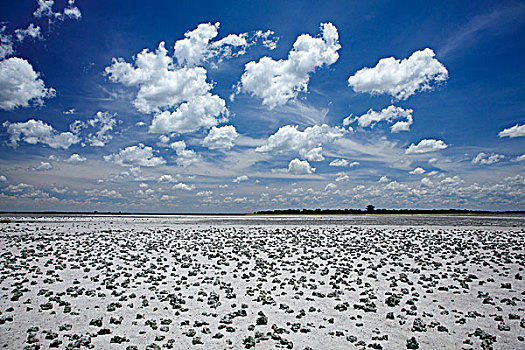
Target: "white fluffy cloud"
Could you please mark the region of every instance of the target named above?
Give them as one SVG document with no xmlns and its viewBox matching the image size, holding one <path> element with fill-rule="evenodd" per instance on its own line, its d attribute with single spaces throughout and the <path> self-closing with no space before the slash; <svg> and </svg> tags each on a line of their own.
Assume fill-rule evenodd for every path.
<svg viewBox="0 0 525 350">
<path fill-rule="evenodd" d="M 263 57 L 256 62 L 252 61 L 246 64 L 244 73 L 241 78 L 240 90 L 262 99 L 262 103 L 270 108 L 285 104 L 289 100 L 295 98 L 299 92 L 307 92 L 310 75 L 316 68 L 330 65 L 336 62 L 339 57 L 338 51 L 341 47 L 338 41 L 338 30 L 332 23 L 321 23 L 321 36 L 313 37 L 307 34 L 300 35 L 296 40 L 287 58 L 276 61 L 269 57 Z"/>
<path fill-rule="evenodd" d="M 303 132 L 299 131 L 296 126 L 286 125 L 282 127 L 274 134 L 269 137 L 266 144 L 256 148 L 256 152 L 267 153 L 284 153 L 293 152 L 297 153 L 302 157 L 311 161 L 319 161 L 325 159 L 322 155 L 322 144 L 332 141 L 343 136 L 345 132 L 343 128 L 333 127 L 324 124 L 320 126 L 316 125 L 311 127 L 307 127 Z"/>
<path fill-rule="evenodd" d="M 69 0 L 67 5 L 64 9 L 63 13 L 53 11 L 54 0 L 38 0 L 38 8 L 32 14 L 37 18 L 47 17 L 53 19 L 57 19 L 63 21 L 66 17 L 78 20 L 82 19 L 81 18 L 81 13 L 78 7 L 74 6 L 76 0 Z"/>
<path fill-rule="evenodd" d="M 337 185 L 333 183 L 328 183 L 325 187 L 325 191 L 331 190 L 335 190 L 333 189 L 337 188 Z"/>
<path fill-rule="evenodd" d="M 25 29 L 16 29 L 15 31 L 15 35 L 18 41 L 23 41 L 26 37 L 37 38 L 41 38 L 41 30 L 39 26 L 35 26 L 33 23 L 29 23 L 31 24 Z"/>
<path fill-rule="evenodd" d="M 207 72 L 203 67 L 177 67 L 174 63 L 172 57 L 168 56 L 163 41 L 154 53 L 145 49 L 137 55 L 133 66 L 122 59 L 113 59 L 113 64 L 104 70 L 111 81 L 140 88 L 133 103 L 138 110 L 144 113 L 156 113 L 149 131 L 156 133 L 168 133 L 173 132 L 182 133 L 195 131 L 201 128 L 208 128 L 218 124 L 220 115 L 226 118 L 228 114 L 224 100 L 218 96 L 211 94 L 212 84 L 206 82 Z"/>
<path fill-rule="evenodd" d="M 246 181 L 250 178 L 249 177 L 245 175 L 242 175 L 237 177 L 231 182 L 235 183 L 239 183 L 245 181 Z"/>
<path fill-rule="evenodd" d="M 381 183 L 386 183 L 392 181 L 386 176 L 381 176 L 381 178 L 377 181 Z"/>
<path fill-rule="evenodd" d="M 212 127 L 207 136 L 203 139 L 202 145 L 208 148 L 213 149 L 229 149 L 233 147 L 237 138 L 238 138 L 238 134 L 234 126 L 230 125 L 220 127 Z"/>
<path fill-rule="evenodd" d="M 47 162 L 40 162 L 40 164 L 36 167 L 31 170 L 36 171 L 45 171 L 53 169 L 53 165 L 51 163 Z"/>
<path fill-rule="evenodd" d="M 91 197 L 97 197 L 102 196 L 100 197 L 114 198 L 114 199 L 118 198 L 122 198 L 122 196 L 118 191 L 114 190 L 105 189 L 101 190 L 96 189 L 92 189 L 90 190 L 85 190 L 84 193 Z"/>
<path fill-rule="evenodd" d="M 448 79 L 448 72 L 444 65 L 436 59 L 434 51 L 429 48 L 419 51 L 415 51 L 409 58 L 401 60 L 392 57 L 380 59 L 375 67 L 371 68 L 366 67 L 358 71 L 348 79 L 348 84 L 357 92 L 375 94 L 388 94 L 399 100 L 404 100 L 419 91 L 431 90 L 433 86 L 432 83 L 439 83 Z"/>
<path fill-rule="evenodd" d="M 517 162 L 520 162 L 525 160 L 525 154 L 521 154 L 523 155 L 517 156 L 511 161 Z"/>
<path fill-rule="evenodd" d="M 176 162 L 179 166 L 186 167 L 194 163 L 198 162 L 201 158 L 197 155 L 195 151 L 187 149 L 185 141 L 177 141 L 170 144 L 170 148 L 174 150 L 177 156 Z"/>
<path fill-rule="evenodd" d="M 445 149 L 448 147 L 442 140 L 426 139 L 422 139 L 417 145 L 413 144 L 412 144 L 406 149 L 405 153 L 407 154 L 411 154 L 426 153 L 440 150 Z"/>
<path fill-rule="evenodd" d="M 420 182 L 422 187 L 426 187 L 430 188 L 434 186 L 434 183 L 428 178 L 424 178 L 420 180 L 422 181 Z"/>
<path fill-rule="evenodd" d="M 37 18 L 54 16 L 54 12 L 53 12 L 52 8 L 54 4 L 54 0 L 38 0 L 38 7 L 33 13 L 33 15 Z"/>
<path fill-rule="evenodd" d="M 39 120 L 30 119 L 29 121 L 16 123 L 4 122 L 2 126 L 6 127 L 9 135 L 10 145 L 17 148 L 18 142 L 23 141 L 30 144 L 35 144 L 40 143 L 45 144 L 53 148 L 59 148 L 68 149 L 71 145 L 80 142 L 79 138 L 75 135 L 69 132 L 59 133 L 51 126 Z"/>
<path fill-rule="evenodd" d="M 337 182 L 344 181 L 348 181 L 350 178 L 350 176 L 349 176 L 343 172 L 339 172 L 341 173 L 338 173 L 336 178 L 335 181 Z"/>
<path fill-rule="evenodd" d="M 9 185 L 5 190 L 5 191 L 13 193 L 20 193 L 24 192 L 28 190 L 32 190 L 33 188 L 33 186 L 28 184 L 22 183 L 17 184 L 19 185 Z"/>
<path fill-rule="evenodd" d="M 130 146 L 121 150 L 117 154 L 113 154 L 103 157 L 106 161 L 114 163 L 121 166 L 136 166 L 153 167 L 165 164 L 165 160 L 161 157 L 154 156 L 154 152 L 152 148 L 141 143 L 134 146 Z"/>
<path fill-rule="evenodd" d="M 203 67 L 186 68 L 179 68 L 174 63 L 172 57 L 168 56 L 164 42 L 161 42 L 155 52 L 145 49 L 136 56 L 134 65 L 126 62 L 121 58 L 113 60 L 112 65 L 104 69 L 111 81 L 121 83 L 127 86 L 134 86 L 140 88 L 133 103 L 137 109 L 144 113 L 157 112 L 162 109 L 174 107 L 185 101 L 189 101 L 195 97 L 206 95 L 213 86 L 206 82 L 206 71 Z"/>
<path fill-rule="evenodd" d="M 174 112 L 166 111 L 156 114 L 149 129 L 150 133 L 168 133 L 172 132 L 180 134 L 193 132 L 202 128 L 207 129 L 211 127 L 216 126 L 219 122 L 227 120 L 228 111 L 225 105 L 225 101 L 218 96 L 209 93 L 197 97 L 187 102 L 182 103 Z M 221 114 L 225 117 L 222 119 L 217 119 Z"/>
<path fill-rule="evenodd" d="M 515 126 L 502 130 L 498 135 L 500 138 L 507 137 L 512 138 L 525 136 L 525 123 L 524 125 L 520 125 L 516 124 Z"/>
<path fill-rule="evenodd" d="M 14 52 L 13 41 L 11 35 L 7 34 L 6 31 L 6 26 L 2 26 L 0 29 L 0 59 L 4 59 L 6 57 L 14 54 Z"/>
<path fill-rule="evenodd" d="M 400 131 L 409 131 L 410 127 L 413 122 L 412 109 L 405 109 L 392 105 L 391 105 L 379 111 L 376 111 L 370 108 L 367 113 L 355 118 L 354 120 L 357 120 L 359 127 L 374 127 L 376 123 L 383 121 L 392 122 L 398 119 L 407 119 L 403 121 L 397 121 L 391 128 L 391 133 L 396 133 Z M 349 124 L 349 120 L 345 119 L 343 123 L 345 125 Z"/>
<path fill-rule="evenodd" d="M 12 110 L 18 107 L 27 107 L 32 103 L 40 106 L 45 98 L 50 98 L 55 96 L 55 90 L 52 88 L 46 88 L 43 81 L 39 78 L 39 74 L 34 71 L 30 63 L 24 59 L 15 57 L 0 61 L 0 109 L 8 110 Z"/>
<path fill-rule="evenodd" d="M 360 165 L 360 163 L 356 161 L 352 162 L 347 161 L 349 160 L 343 159 L 335 159 L 329 163 L 329 166 L 338 167 L 352 167 Z"/>
<path fill-rule="evenodd" d="M 420 175 L 425 173 L 426 172 L 425 169 L 421 168 L 422 167 L 418 167 L 413 170 L 409 172 L 410 174 L 415 175 Z"/>
<path fill-rule="evenodd" d="M 191 191 L 191 190 L 195 189 L 195 185 L 192 184 L 190 185 L 183 183 L 178 183 L 172 186 L 173 189 L 178 189 L 187 191 Z"/>
<path fill-rule="evenodd" d="M 163 174 L 165 175 L 161 175 L 158 179 L 158 182 L 168 183 L 172 182 L 176 182 L 176 180 L 173 176 L 168 174 Z"/>
<path fill-rule="evenodd" d="M 244 54 L 246 49 L 250 44 L 247 39 L 248 33 L 235 34 L 231 34 L 217 41 L 211 42 L 218 34 L 220 23 L 216 22 L 215 24 L 207 23 L 200 23 L 195 30 L 189 31 L 184 34 L 185 38 L 177 41 L 174 46 L 174 55 L 177 59 L 179 65 L 191 67 L 199 65 L 203 62 L 213 57 L 227 57 L 240 55 Z"/>
<path fill-rule="evenodd" d="M 78 154 L 74 153 L 76 154 L 72 154 L 69 158 L 64 161 L 71 164 L 79 164 L 84 162 L 88 159 L 84 157 L 83 157 Z"/>
<path fill-rule="evenodd" d="M 265 31 L 259 30 L 255 32 L 255 35 L 256 39 L 261 39 L 262 41 L 262 45 L 267 48 L 271 50 L 273 50 L 277 47 L 277 43 L 279 39 L 280 38 L 276 37 L 274 32 L 270 30 Z"/>
<path fill-rule="evenodd" d="M 102 112 L 100 111 L 96 113 L 95 118 L 87 120 L 87 122 L 83 122 L 79 120 L 74 121 L 69 127 L 71 131 L 75 134 L 79 134 L 83 129 L 88 128 L 99 128 L 95 133 L 91 132 L 86 136 L 85 140 L 90 146 L 97 147 L 102 147 L 114 137 L 110 133 L 117 124 L 116 113 L 112 114 L 108 112 Z M 82 144 L 84 146 L 86 145 Z"/>
<path fill-rule="evenodd" d="M 92 146 L 97 147 L 102 147 L 113 138 L 110 133 L 118 122 L 114 117 L 117 115 L 106 112 L 102 112 L 100 111 L 96 113 L 95 118 L 88 120 L 87 124 L 92 127 L 97 127 L 100 129 L 95 133 L 90 133 L 87 138 L 87 142 Z"/>
<path fill-rule="evenodd" d="M 72 19 L 79 20 L 80 20 L 82 16 L 81 12 L 78 7 L 68 7 L 64 9 L 64 15 Z"/>
<path fill-rule="evenodd" d="M 488 165 L 496 163 L 504 159 L 506 157 L 503 155 L 493 153 L 490 155 L 488 155 L 482 152 L 480 152 L 476 157 L 472 159 L 472 164 Z"/>
<path fill-rule="evenodd" d="M 149 132 L 154 133 L 188 133 L 196 131 L 202 128 L 207 129 L 227 121 L 229 114 L 225 101 L 220 97 L 211 93 L 214 84 L 207 82 L 207 71 L 201 64 L 213 57 L 223 58 L 243 54 L 248 46 L 252 45 L 258 40 L 271 40 L 274 32 L 266 32 L 258 31 L 249 38 L 247 33 L 231 34 L 217 41 L 211 41 L 217 36 L 219 24 L 203 23 L 198 25 L 196 29 L 185 33 L 185 38 L 177 41 L 174 46 L 174 57 L 169 56 L 164 42 L 161 42 L 155 52 L 144 49 L 134 57 L 134 62 L 130 63 L 121 58 L 114 58 L 112 64 L 104 69 L 110 81 L 122 84 L 126 86 L 139 88 L 132 104 L 142 113 L 155 113 Z"/>
<path fill-rule="evenodd" d="M 316 169 L 311 167 L 311 165 L 306 160 L 302 161 L 297 158 L 295 158 L 289 162 L 288 169 L 289 173 L 297 175 L 312 174 Z"/>
<path fill-rule="evenodd" d="M 175 43 L 174 50 L 174 56 L 177 58 L 179 65 L 195 66 L 200 64 L 208 55 L 208 48 L 210 40 L 216 37 L 218 33 L 219 24 L 218 22 L 214 24 L 208 23 L 201 23 L 192 31 L 185 32 L 185 39 L 179 40 Z"/>
</svg>

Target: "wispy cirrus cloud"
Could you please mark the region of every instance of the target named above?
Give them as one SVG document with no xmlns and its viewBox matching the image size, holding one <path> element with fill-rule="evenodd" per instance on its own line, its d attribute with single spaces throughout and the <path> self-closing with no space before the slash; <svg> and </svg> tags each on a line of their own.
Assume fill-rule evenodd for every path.
<svg viewBox="0 0 525 350">
<path fill-rule="evenodd" d="M 446 36 L 446 40 L 438 50 L 439 55 L 443 57 L 458 49 L 467 47 L 479 40 L 511 30 L 518 21 L 522 21 L 525 11 L 525 4 L 519 3 L 509 6 L 503 5 L 499 8 L 487 13 L 477 15 L 469 18 L 467 22 L 457 28 L 455 32 L 450 35 Z"/>
</svg>

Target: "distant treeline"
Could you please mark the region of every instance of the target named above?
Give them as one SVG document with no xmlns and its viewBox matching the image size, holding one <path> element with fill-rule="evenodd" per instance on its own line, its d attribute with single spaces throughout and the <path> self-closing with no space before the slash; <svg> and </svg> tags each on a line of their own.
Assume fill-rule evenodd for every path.
<svg viewBox="0 0 525 350">
<path fill-rule="evenodd" d="M 258 211 L 253 214 L 258 215 L 270 214 L 277 215 L 291 215 L 295 214 L 308 215 L 333 215 L 342 214 L 340 215 L 349 214 L 525 214 L 525 211 L 492 211 L 478 210 L 456 209 L 382 209 L 368 208 L 364 210 L 358 209 L 294 209 L 276 210 Z"/>
</svg>

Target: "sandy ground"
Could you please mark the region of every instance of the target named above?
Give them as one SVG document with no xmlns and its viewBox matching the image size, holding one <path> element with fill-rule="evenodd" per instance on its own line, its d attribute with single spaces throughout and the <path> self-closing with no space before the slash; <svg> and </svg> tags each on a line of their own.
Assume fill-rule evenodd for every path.
<svg viewBox="0 0 525 350">
<path fill-rule="evenodd" d="M 21 220 L 15 223 L 0 224 L 0 348 L 15 349 L 79 348 L 114 349 L 276 349 L 525 349 L 525 271 L 525 231 L 523 227 L 483 227 L 311 225 L 248 225 L 211 223 L 203 224 L 151 219 L 75 218 L 53 217 Z"/>
</svg>

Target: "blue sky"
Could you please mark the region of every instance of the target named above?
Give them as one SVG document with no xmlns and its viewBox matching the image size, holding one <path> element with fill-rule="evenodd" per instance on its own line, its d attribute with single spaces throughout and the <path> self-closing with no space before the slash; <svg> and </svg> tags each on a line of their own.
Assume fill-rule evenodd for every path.
<svg viewBox="0 0 525 350">
<path fill-rule="evenodd" d="M 261 1 L 241 2 L 157 1 L 152 4 L 138 1 L 39 1 L 1 2 L 0 91 L 0 210 L 54 210 L 160 212 L 241 212 L 287 208 L 364 208 L 368 203 L 382 208 L 459 208 L 505 210 L 525 210 L 525 113 L 523 56 L 525 52 L 525 3 L 517 1 L 366 1 Z"/>
</svg>

